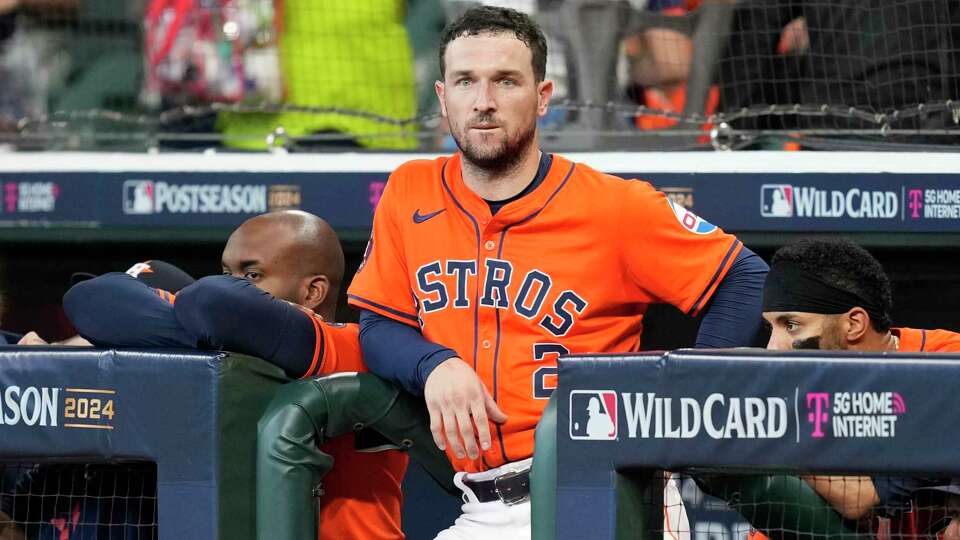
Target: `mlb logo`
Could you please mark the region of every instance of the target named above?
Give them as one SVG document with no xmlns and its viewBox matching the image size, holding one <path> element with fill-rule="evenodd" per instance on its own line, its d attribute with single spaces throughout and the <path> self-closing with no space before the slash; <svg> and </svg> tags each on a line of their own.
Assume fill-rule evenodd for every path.
<svg viewBox="0 0 960 540">
<path fill-rule="evenodd" d="M 572 390 L 570 396 L 570 424 L 569 428 L 570 438 L 576 440 L 616 440 L 618 433 L 618 397 L 615 391 L 609 390 Z"/>
<path fill-rule="evenodd" d="M 793 217 L 793 189 L 791 185 L 779 184 L 764 184 L 761 188 L 761 213 L 762 217 Z"/>
<path fill-rule="evenodd" d="M 151 180 L 126 180 L 123 184 L 123 214 L 144 215 L 154 213 L 154 202 L 155 198 L 154 182 Z"/>
</svg>

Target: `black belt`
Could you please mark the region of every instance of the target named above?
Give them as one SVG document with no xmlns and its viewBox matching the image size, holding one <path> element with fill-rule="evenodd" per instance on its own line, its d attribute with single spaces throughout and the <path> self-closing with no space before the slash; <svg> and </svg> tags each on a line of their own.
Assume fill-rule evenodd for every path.
<svg viewBox="0 0 960 540">
<path fill-rule="evenodd" d="M 464 477 L 463 482 L 475 495 L 480 503 L 500 501 L 508 505 L 518 504 L 529 499 L 530 491 L 530 480 L 529 469 L 521 472 L 508 472 L 493 479 L 485 480 L 471 480 Z"/>
</svg>

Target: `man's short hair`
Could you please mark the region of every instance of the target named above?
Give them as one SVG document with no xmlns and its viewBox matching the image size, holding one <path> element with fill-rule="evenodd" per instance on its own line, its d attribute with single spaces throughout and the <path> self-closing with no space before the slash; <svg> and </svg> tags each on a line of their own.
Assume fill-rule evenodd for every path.
<svg viewBox="0 0 960 540">
<path fill-rule="evenodd" d="M 883 316 L 871 316 L 871 322 L 875 331 L 886 332 L 891 327 L 892 291 L 890 282 L 880 263 L 865 249 L 846 239 L 803 239 L 777 250 L 772 259 L 771 266 L 781 262 L 792 262 L 831 286 L 854 294 L 878 307 Z"/>
<path fill-rule="evenodd" d="M 441 75 L 445 76 L 445 52 L 449 43 L 462 36 L 473 36 L 485 34 L 512 33 L 531 50 L 533 70 L 537 82 L 544 81 L 546 72 L 547 46 L 545 36 L 537 25 L 528 15 L 510 8 L 486 6 L 469 9 L 458 19 L 447 26 L 441 35 L 439 50 L 439 56 Z"/>
</svg>

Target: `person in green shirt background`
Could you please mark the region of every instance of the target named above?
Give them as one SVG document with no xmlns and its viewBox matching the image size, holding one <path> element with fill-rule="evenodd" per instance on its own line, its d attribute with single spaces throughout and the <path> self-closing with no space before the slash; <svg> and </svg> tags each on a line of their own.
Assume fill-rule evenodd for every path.
<svg viewBox="0 0 960 540">
<path fill-rule="evenodd" d="M 415 149 L 417 144 L 415 123 L 401 123 L 416 117 L 416 105 L 413 55 L 404 21 L 407 6 L 405 0 L 368 0 L 348 2 L 337 0 L 283 0 L 282 10 L 278 10 L 280 72 L 283 78 L 286 104 L 319 108 L 327 107 L 367 114 L 285 112 L 275 113 L 220 113 L 217 124 L 227 147 L 252 150 L 267 148 L 267 137 L 280 127 L 297 147 L 338 148 L 351 147 L 400 150 Z M 314 140 L 296 140 L 310 135 L 321 135 Z M 387 122 L 371 116 L 386 117 Z M 326 135 L 340 135 L 333 140 Z"/>
</svg>

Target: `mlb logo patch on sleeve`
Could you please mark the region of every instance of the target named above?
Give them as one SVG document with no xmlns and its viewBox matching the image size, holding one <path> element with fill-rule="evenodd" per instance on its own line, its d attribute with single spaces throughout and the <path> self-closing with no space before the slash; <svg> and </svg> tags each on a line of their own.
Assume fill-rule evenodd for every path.
<svg viewBox="0 0 960 540">
<path fill-rule="evenodd" d="M 669 199 L 667 199 L 679 223 L 686 229 L 693 233 L 702 235 L 711 233 L 718 228 L 709 222 L 701 218 L 689 210 Z"/>
<path fill-rule="evenodd" d="M 570 422 L 569 431 L 571 439 L 592 440 L 616 440 L 618 432 L 618 397 L 615 391 L 608 390 L 573 390 L 570 395 Z"/>
</svg>

